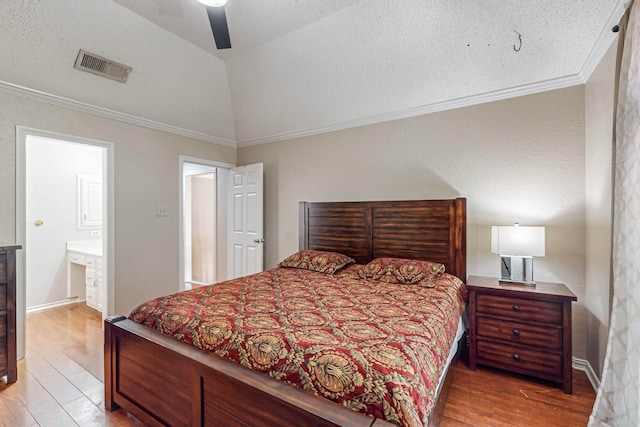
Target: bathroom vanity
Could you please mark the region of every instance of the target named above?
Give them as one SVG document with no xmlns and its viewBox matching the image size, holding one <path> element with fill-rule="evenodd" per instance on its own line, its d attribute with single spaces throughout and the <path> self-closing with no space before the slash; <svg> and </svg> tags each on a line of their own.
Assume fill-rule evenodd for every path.
<svg viewBox="0 0 640 427">
<path fill-rule="evenodd" d="M 87 305 L 103 313 L 106 299 L 106 292 L 104 278 L 104 269 L 102 240 L 89 240 L 85 241 L 67 241 L 67 296 L 71 298 L 76 297 L 80 300 L 85 300 Z"/>
</svg>

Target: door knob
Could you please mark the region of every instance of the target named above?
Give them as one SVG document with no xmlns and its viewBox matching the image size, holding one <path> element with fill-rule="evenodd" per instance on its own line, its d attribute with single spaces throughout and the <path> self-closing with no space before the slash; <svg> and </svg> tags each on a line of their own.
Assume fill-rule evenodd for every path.
<svg viewBox="0 0 640 427">
<path fill-rule="evenodd" d="M 259 238 L 261 239 L 255 239 L 253 240 L 255 244 L 256 243 L 264 243 L 265 241 L 265 239 L 263 238 Z"/>
<path fill-rule="evenodd" d="M 34 224 L 36 227 L 40 227 L 44 225 L 44 222 L 41 220 L 36 220 L 34 223 Z"/>
</svg>

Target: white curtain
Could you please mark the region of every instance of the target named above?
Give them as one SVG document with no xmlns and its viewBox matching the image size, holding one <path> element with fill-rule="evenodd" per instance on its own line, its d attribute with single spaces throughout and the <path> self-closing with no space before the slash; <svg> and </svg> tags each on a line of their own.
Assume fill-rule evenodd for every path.
<svg viewBox="0 0 640 427">
<path fill-rule="evenodd" d="M 613 298 L 610 330 L 602 380 L 588 426 L 598 427 L 603 426 L 635 427 L 640 425 L 639 409 L 640 369 L 640 26 L 640 9 L 634 4 L 630 12 L 624 43 L 620 74 L 616 123 L 616 155 L 614 192 L 613 237 Z"/>
</svg>

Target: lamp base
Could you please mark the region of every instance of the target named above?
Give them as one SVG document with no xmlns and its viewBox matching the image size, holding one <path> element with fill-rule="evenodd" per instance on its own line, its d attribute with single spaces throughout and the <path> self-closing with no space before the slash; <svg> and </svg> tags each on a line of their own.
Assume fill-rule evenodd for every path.
<svg viewBox="0 0 640 427">
<path fill-rule="evenodd" d="M 535 286 L 535 282 L 533 280 L 533 257 L 509 256 L 501 256 L 501 276 L 500 281 L 503 282 L 526 285 L 531 286 Z"/>
<path fill-rule="evenodd" d="M 526 282 L 509 280 L 502 278 L 499 281 L 500 284 L 511 285 L 517 285 L 530 286 L 534 287 L 536 286 L 536 282 Z"/>
</svg>

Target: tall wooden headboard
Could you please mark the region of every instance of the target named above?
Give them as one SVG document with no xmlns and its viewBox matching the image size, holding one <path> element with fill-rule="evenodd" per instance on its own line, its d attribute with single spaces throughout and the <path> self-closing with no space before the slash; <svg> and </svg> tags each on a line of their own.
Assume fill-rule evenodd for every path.
<svg viewBox="0 0 640 427">
<path fill-rule="evenodd" d="M 443 263 L 447 271 L 466 282 L 466 198 L 442 200 L 350 202 L 299 202 L 299 248 L 339 252 L 354 258 L 359 264 L 364 264 L 377 257 L 393 257 L 425 260 Z"/>
</svg>

